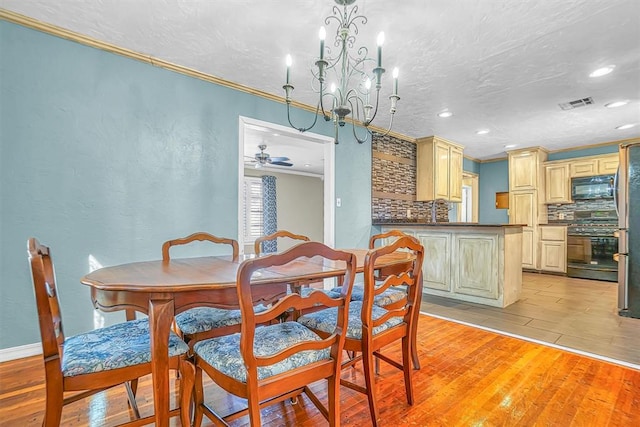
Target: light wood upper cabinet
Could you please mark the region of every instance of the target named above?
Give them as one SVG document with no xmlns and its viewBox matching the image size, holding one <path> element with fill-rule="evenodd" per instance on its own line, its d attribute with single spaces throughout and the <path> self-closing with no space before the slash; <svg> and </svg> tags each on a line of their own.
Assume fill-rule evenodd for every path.
<svg viewBox="0 0 640 427">
<path fill-rule="evenodd" d="M 545 203 L 549 204 L 558 203 L 571 203 L 571 194 L 569 174 L 569 163 L 557 163 L 559 164 L 545 165 Z"/>
<path fill-rule="evenodd" d="M 570 162 L 570 178 L 600 175 L 616 174 L 619 162 L 619 157 L 617 153 L 609 155 L 592 156 L 574 160 Z"/>
<path fill-rule="evenodd" d="M 538 166 L 536 162 L 535 152 L 527 151 L 526 152 L 514 154 L 509 157 L 509 185 L 510 191 L 525 190 L 535 189 L 537 182 L 537 170 Z"/>
<path fill-rule="evenodd" d="M 536 191 L 530 191 L 526 192 L 510 192 L 510 223 L 515 224 L 520 224 L 531 227 L 537 224 L 536 217 Z"/>
<path fill-rule="evenodd" d="M 593 176 L 598 174 L 598 163 L 596 159 L 592 158 L 589 159 L 573 161 L 570 164 L 570 177 L 578 177 Z"/>
<path fill-rule="evenodd" d="M 416 191 L 416 199 L 422 201 L 441 199 L 453 202 L 462 202 L 462 190 L 463 148 L 458 145 L 434 136 L 417 140 Z"/>
<path fill-rule="evenodd" d="M 617 153 L 612 155 L 602 157 L 598 159 L 598 174 L 601 175 L 616 174 L 619 164 L 619 156 Z"/>
</svg>

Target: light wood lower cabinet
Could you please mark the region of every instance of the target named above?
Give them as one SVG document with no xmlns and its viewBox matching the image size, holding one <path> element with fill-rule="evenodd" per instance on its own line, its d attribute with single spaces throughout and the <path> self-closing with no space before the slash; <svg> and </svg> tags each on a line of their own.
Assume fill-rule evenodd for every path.
<svg viewBox="0 0 640 427">
<path fill-rule="evenodd" d="M 541 256 L 540 269 L 543 271 L 566 273 L 567 261 L 567 253 L 566 226 L 557 226 L 540 226 Z"/>
<path fill-rule="evenodd" d="M 397 229 L 415 236 L 425 248 L 425 256 L 423 264 L 423 287 L 424 293 L 499 307 L 504 307 L 520 299 L 522 279 L 522 226 L 497 226 L 445 225 L 418 226 L 384 226 L 382 232 Z"/>
<path fill-rule="evenodd" d="M 537 265 L 537 241 L 534 227 L 523 227 L 522 232 L 522 268 L 529 269 L 536 269 Z"/>
</svg>

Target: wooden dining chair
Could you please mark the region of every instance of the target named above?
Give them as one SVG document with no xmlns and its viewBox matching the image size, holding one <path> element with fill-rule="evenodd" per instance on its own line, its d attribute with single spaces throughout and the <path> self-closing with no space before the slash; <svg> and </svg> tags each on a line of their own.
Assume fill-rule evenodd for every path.
<svg viewBox="0 0 640 427">
<path fill-rule="evenodd" d="M 344 349 L 350 352 L 358 353 L 357 357 L 351 358 L 342 364 L 343 368 L 354 366 L 361 359 L 363 364 L 365 388 L 345 379 L 340 380 L 343 385 L 367 395 L 372 422 L 375 427 L 379 424 L 374 368 L 374 357 L 382 360 L 403 371 L 408 404 L 413 405 L 413 389 L 412 384 L 413 370 L 411 365 L 412 349 L 414 342 L 412 338 L 412 325 L 415 320 L 415 311 L 419 309 L 419 288 L 421 284 L 421 272 L 424 249 L 411 235 L 399 238 L 390 244 L 370 251 L 366 256 L 364 270 L 364 301 L 352 301 L 349 310 L 349 318 Z M 303 315 L 296 320 L 324 337 L 331 333 L 336 323 L 337 312 L 331 308 Z M 389 271 L 382 283 L 377 282 L 375 263 L 378 258 L 397 251 L 410 251 L 414 256 L 413 261 L 405 266 L 402 272 L 397 269 Z M 405 286 L 407 290 L 407 297 L 402 307 L 387 309 L 374 304 L 375 296 L 394 286 Z M 402 362 L 393 360 L 381 352 L 384 346 L 401 341 L 402 355 Z"/>
<path fill-rule="evenodd" d="M 357 264 L 356 256 L 351 253 L 334 250 L 318 242 L 305 242 L 279 254 L 248 260 L 242 263 L 237 275 L 237 293 L 242 314 L 241 333 L 196 342 L 194 349 L 196 357 L 195 426 L 199 426 L 204 415 L 219 424 L 249 414 L 250 426 L 261 426 L 260 408 L 297 396 L 305 392 L 333 427 L 340 425 L 340 370 L 344 336 L 343 332 L 348 320 L 350 295 Z M 325 261 L 343 266 L 344 270 L 329 270 L 322 272 L 322 277 L 344 277 L 343 285 L 339 294 L 333 297 L 324 292 L 312 292 L 306 295 L 285 292 L 266 312 L 254 313 L 253 306 L 258 302 L 265 302 L 265 293 L 269 288 L 259 284 L 260 275 L 292 271 L 297 268 L 295 261 L 319 256 Z M 260 326 L 280 317 L 289 310 L 303 310 L 318 304 L 332 307 L 336 312 L 336 324 L 322 338 L 301 324 L 294 321 L 288 321 Z M 247 399 L 247 408 L 225 415 L 220 415 L 204 403 L 203 372 L 213 379 L 216 384 L 229 393 Z M 322 379 L 328 380 L 328 410 L 313 393 L 307 385 Z"/>
<path fill-rule="evenodd" d="M 405 286 L 397 287 L 393 286 L 374 296 L 374 304 L 382 307 L 386 309 L 391 309 L 401 307 L 406 304 L 407 290 Z M 399 230 L 391 230 L 387 232 L 371 236 L 369 243 L 369 248 L 374 249 L 381 244 L 391 243 L 401 237 L 410 236 Z M 408 267 L 402 264 L 398 264 L 380 269 L 375 272 L 374 279 L 378 282 L 384 281 L 385 278 L 395 272 L 401 272 Z M 364 283 L 355 283 L 353 289 L 351 301 L 363 301 L 364 297 Z M 417 345 L 412 345 L 412 356 L 414 369 L 418 370 L 421 368 L 417 350 Z M 417 326 L 419 318 L 419 309 L 415 311 L 416 318 L 413 323 L 414 331 L 412 331 L 412 337 L 414 344 L 417 337 Z M 379 362 L 376 358 L 376 372 L 379 372 Z M 419 299 L 421 299 L 422 292 L 420 288 L 419 295 Z"/>
<path fill-rule="evenodd" d="M 257 257 L 265 253 L 271 253 L 271 251 L 263 251 L 263 243 L 276 240 L 280 238 L 285 238 L 294 240 L 305 241 L 310 241 L 309 237 L 302 235 L 292 233 L 286 230 L 279 230 L 274 233 L 257 238 L 254 243 L 254 250 Z"/>
<path fill-rule="evenodd" d="M 240 330 L 241 316 L 240 310 L 206 307 L 196 307 L 175 315 L 176 326 L 191 349 L 196 342 L 205 339 L 237 332 Z M 218 237 L 204 232 L 198 232 L 185 237 L 167 241 L 162 246 L 162 258 L 164 262 L 170 262 L 170 247 L 189 244 L 196 241 L 203 241 L 230 246 L 232 259 L 237 261 L 239 254 L 239 247 L 236 240 Z M 264 309 L 261 305 L 257 310 Z"/>
<path fill-rule="evenodd" d="M 46 405 L 43 426 L 60 427 L 63 406 L 118 385 L 128 382 L 152 373 L 149 324 L 147 319 L 129 321 L 69 337 L 64 334 L 55 273 L 50 249 L 31 237 L 27 243 L 37 308 L 42 345 L 45 375 Z M 171 411 L 171 416 L 180 415 L 183 425 L 189 425 L 190 420 L 189 411 L 192 394 L 195 368 L 186 358 L 188 347 L 179 337 L 172 333 L 169 338 L 169 368 L 180 370 L 180 408 Z M 153 422 L 153 416 L 139 419 L 134 409 L 134 419 L 121 425 L 141 425 Z M 135 409 L 135 399 L 129 392 L 129 397 Z M 79 392 L 72 395 L 64 396 L 68 392 Z"/>
</svg>

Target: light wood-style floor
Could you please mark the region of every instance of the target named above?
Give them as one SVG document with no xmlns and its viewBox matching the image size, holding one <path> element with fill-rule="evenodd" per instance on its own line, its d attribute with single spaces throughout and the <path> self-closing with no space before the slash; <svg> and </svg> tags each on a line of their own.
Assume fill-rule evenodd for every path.
<svg viewBox="0 0 640 427">
<path fill-rule="evenodd" d="M 636 365 L 640 370 L 640 319 L 620 317 L 617 313 L 617 283 L 571 278 L 553 275 L 532 273 L 523 273 L 523 295 L 519 301 L 505 308 L 497 308 L 427 295 L 423 296 L 422 312 L 434 315 L 565 347 Z"/>
<path fill-rule="evenodd" d="M 419 353 L 423 368 L 414 375 L 415 405 L 409 406 L 405 399 L 402 373 L 382 362 L 377 388 L 382 426 L 593 426 L 640 426 L 640 371 L 560 350 L 428 316 L 421 315 L 419 327 Z M 40 356 L 0 364 L 0 425 L 14 427 L 41 425 L 44 405 L 44 390 L 42 362 Z M 111 390 L 75 403 L 63 410 L 62 426 L 112 426 L 128 419 L 125 387 L 119 386 Z M 286 402 L 262 410 L 264 426 L 323 426 L 328 424 L 306 396 L 296 405 Z M 371 425 L 365 396 L 343 387 L 341 391 L 341 420 L 343 426 L 362 426 Z M 241 400 L 230 397 L 208 381 L 205 391 L 207 402 L 222 412 L 244 404 Z M 151 380 L 149 376 L 143 378 L 137 395 L 143 416 L 152 412 Z M 342 372 L 344 376 L 361 380 L 363 371 L 359 367 Z M 312 386 L 322 399 L 326 399 L 326 385 L 321 382 Z M 391 357 L 398 357 L 400 350 L 398 345 L 388 348 Z M 246 426 L 249 420 L 245 417 L 233 422 L 232 426 Z M 203 425 L 207 427 L 213 425 L 207 421 Z M 174 418 L 171 425 L 178 425 Z"/>
</svg>

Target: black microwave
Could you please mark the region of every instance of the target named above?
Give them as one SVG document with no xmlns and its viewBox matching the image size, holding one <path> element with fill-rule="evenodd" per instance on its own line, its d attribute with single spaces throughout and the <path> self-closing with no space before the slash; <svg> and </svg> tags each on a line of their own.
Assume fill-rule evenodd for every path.
<svg viewBox="0 0 640 427">
<path fill-rule="evenodd" d="M 612 199 L 614 196 L 614 175 L 600 175 L 602 176 L 580 177 L 571 179 L 571 192 L 572 200 L 608 199 Z"/>
</svg>

